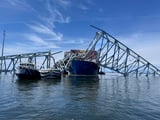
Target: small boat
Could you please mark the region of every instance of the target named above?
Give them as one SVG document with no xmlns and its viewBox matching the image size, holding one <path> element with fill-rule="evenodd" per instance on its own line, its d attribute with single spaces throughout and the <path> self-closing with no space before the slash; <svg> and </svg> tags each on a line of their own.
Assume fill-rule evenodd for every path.
<svg viewBox="0 0 160 120">
<path fill-rule="evenodd" d="M 18 66 L 18 71 L 16 73 L 17 77 L 19 78 L 17 79 L 32 79 L 30 80 L 35 79 L 40 79 L 40 72 L 36 69 L 34 64 L 32 63 L 20 63 L 19 68 Z"/>
<path fill-rule="evenodd" d="M 40 74 L 42 79 L 52 79 L 61 78 L 61 71 L 57 69 L 42 69 L 41 71 L 40 69 Z"/>
</svg>

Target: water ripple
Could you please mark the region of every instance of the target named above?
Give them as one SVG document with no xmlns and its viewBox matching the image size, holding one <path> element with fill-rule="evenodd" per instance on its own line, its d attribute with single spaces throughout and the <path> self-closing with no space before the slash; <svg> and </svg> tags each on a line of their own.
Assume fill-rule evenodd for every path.
<svg viewBox="0 0 160 120">
<path fill-rule="evenodd" d="M 154 78 L 136 78 L 134 77 L 124 78 L 120 76 L 101 76 L 97 79 L 98 78 L 87 78 L 65 77 L 60 80 L 56 80 L 26 81 L 17 81 L 14 77 L 14 81 L 11 75 L 1 76 L 0 83 L 0 120 L 10 120 L 8 119 L 17 120 L 26 120 L 30 119 L 39 120 L 87 120 L 98 120 L 96 119 L 105 120 L 141 120 L 160 120 L 160 103 L 159 105 L 160 97 L 160 79 Z"/>
</svg>

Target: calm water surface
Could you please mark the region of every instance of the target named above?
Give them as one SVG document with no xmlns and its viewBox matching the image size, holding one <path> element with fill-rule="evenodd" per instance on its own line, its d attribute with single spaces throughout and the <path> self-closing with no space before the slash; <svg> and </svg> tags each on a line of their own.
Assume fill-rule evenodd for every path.
<svg viewBox="0 0 160 120">
<path fill-rule="evenodd" d="M 125 78 L 121 76 L 108 74 L 109 75 L 94 77 L 71 77 L 65 76 L 61 79 L 53 80 L 25 81 L 21 81 L 17 80 L 16 76 L 9 74 L 0 74 L 0 120 L 160 120 L 160 78 L 156 77 L 151 77 L 149 78 L 145 77 L 141 77 L 137 78 L 132 76 Z"/>
</svg>

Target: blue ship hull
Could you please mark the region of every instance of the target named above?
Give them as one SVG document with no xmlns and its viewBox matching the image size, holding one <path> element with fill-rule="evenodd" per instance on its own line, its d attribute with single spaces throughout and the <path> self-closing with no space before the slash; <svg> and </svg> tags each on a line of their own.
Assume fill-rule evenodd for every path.
<svg viewBox="0 0 160 120">
<path fill-rule="evenodd" d="M 98 75 L 99 68 L 97 64 L 93 62 L 87 61 L 76 60 L 72 60 L 71 65 L 71 70 L 70 71 L 71 75 Z"/>
</svg>

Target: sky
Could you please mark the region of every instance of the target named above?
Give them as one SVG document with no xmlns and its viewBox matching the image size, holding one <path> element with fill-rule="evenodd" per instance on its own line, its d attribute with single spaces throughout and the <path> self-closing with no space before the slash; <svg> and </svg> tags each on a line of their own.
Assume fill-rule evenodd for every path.
<svg viewBox="0 0 160 120">
<path fill-rule="evenodd" d="M 160 48 L 160 1 L 158 0 L 0 0 L 0 29 L 1 37 L 0 41 L 2 44 L 3 32 L 5 30 L 5 42 L 4 55 L 8 55 L 24 53 L 35 52 L 41 52 L 50 50 L 54 52 L 61 51 L 67 51 L 71 49 L 86 49 L 91 41 L 95 35 L 96 30 L 90 27 L 90 25 L 94 25 L 106 31 L 123 43 L 136 52 L 152 63 L 156 65 L 160 65 L 160 54 L 159 56 Z M 63 55 L 59 55 L 58 57 L 63 57 Z"/>
</svg>

